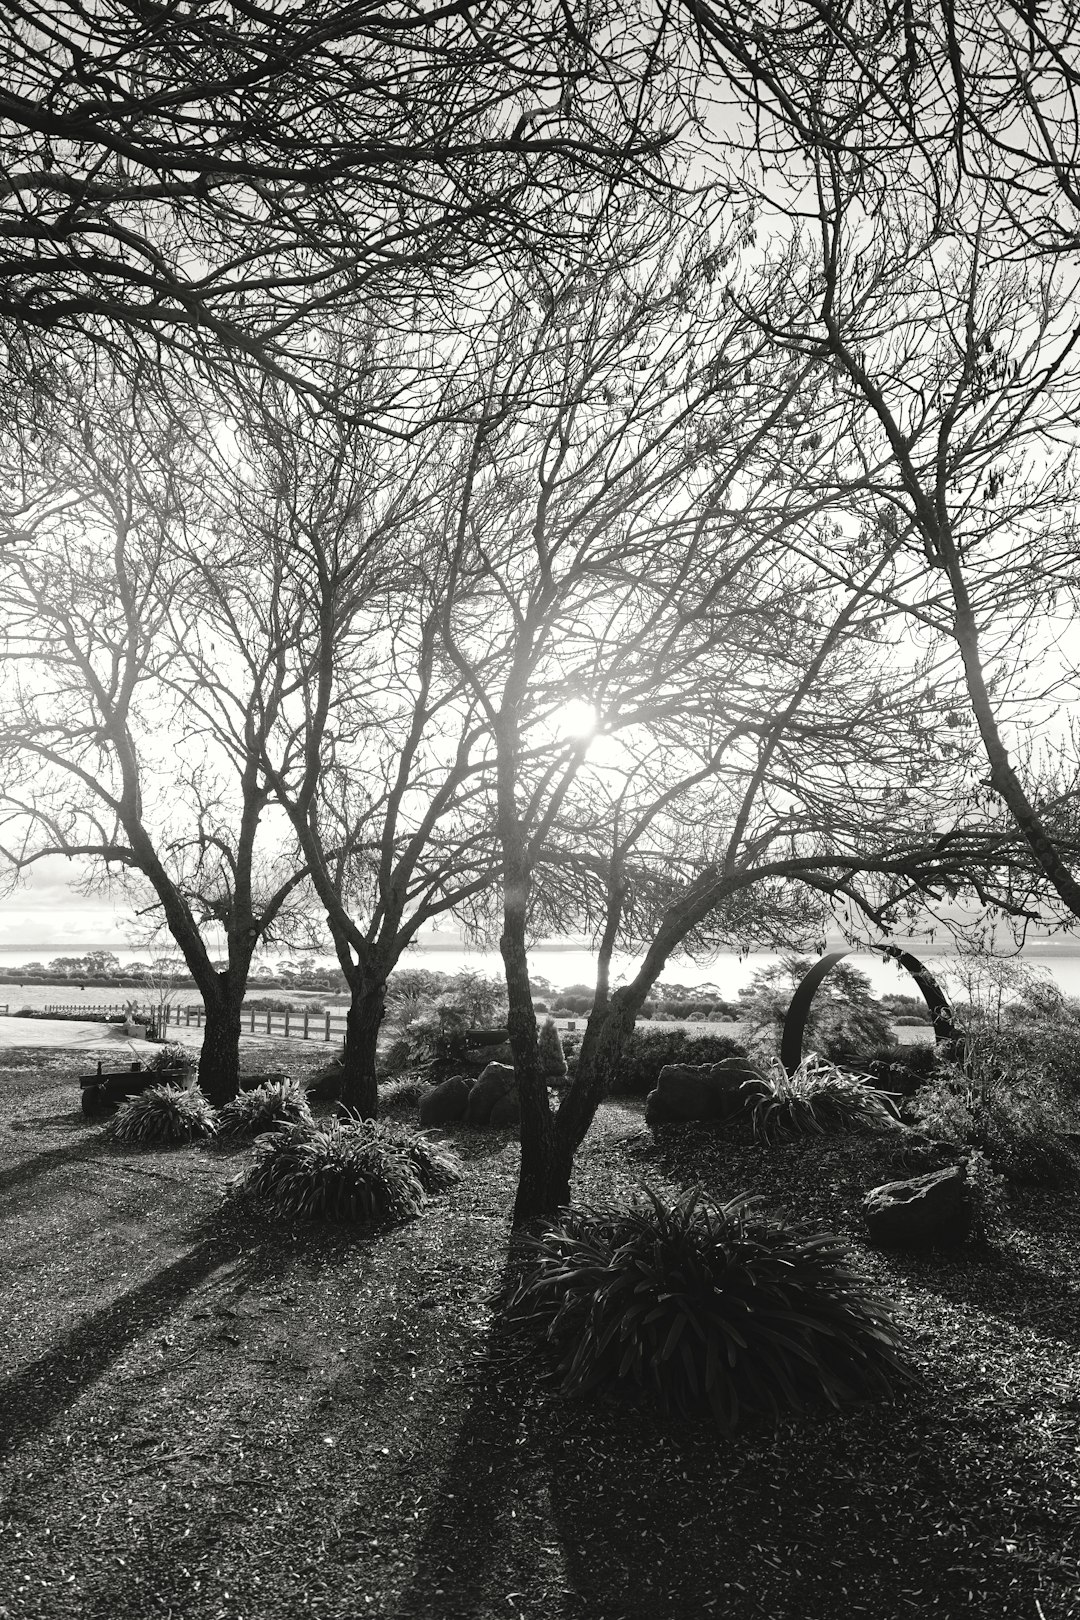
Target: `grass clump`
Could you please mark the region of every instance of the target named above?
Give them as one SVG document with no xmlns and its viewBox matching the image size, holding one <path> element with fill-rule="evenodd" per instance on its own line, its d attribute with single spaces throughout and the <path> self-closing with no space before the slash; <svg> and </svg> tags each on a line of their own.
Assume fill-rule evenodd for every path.
<svg viewBox="0 0 1080 1620">
<path fill-rule="evenodd" d="M 168 1145 L 209 1138 L 216 1134 L 218 1123 L 213 1107 L 195 1083 L 186 1086 L 162 1085 L 153 1086 L 122 1104 L 103 1130 L 103 1139 L 120 1144 L 151 1146 Z"/>
<path fill-rule="evenodd" d="M 283 1124 L 290 1125 L 311 1123 L 312 1117 L 304 1088 L 292 1078 L 265 1083 L 247 1092 L 241 1092 L 220 1110 L 219 1129 L 222 1135 L 234 1138 L 256 1136 Z"/>
<path fill-rule="evenodd" d="M 457 1155 L 450 1149 L 436 1142 L 425 1132 L 394 1121 L 379 1120 L 365 1122 L 365 1127 L 372 1139 L 379 1142 L 392 1151 L 401 1153 L 412 1166 L 426 1194 L 437 1194 L 450 1189 L 461 1181 L 463 1172 Z"/>
<path fill-rule="evenodd" d="M 274 1213 L 285 1218 L 380 1226 L 416 1218 L 425 1203 L 424 1186 L 408 1154 L 372 1130 L 372 1122 L 346 1122 L 331 1120 L 319 1125 L 285 1125 L 259 1138 L 253 1146 L 253 1164 L 230 1184 L 231 1193 L 260 1200 Z"/>
<path fill-rule="evenodd" d="M 187 1074 L 194 1072 L 197 1066 L 195 1054 L 180 1042 L 168 1042 L 160 1046 L 150 1057 L 145 1067 L 153 1072 L 180 1072 Z"/>
<path fill-rule="evenodd" d="M 797 1229 L 757 1214 L 752 1198 L 716 1203 L 695 1187 L 670 1204 L 647 1187 L 626 1205 L 568 1207 L 556 1224 L 528 1242 L 525 1269 L 501 1303 L 507 1325 L 539 1339 L 555 1357 L 553 1376 L 561 1394 L 579 1395 L 599 1386 L 630 1382 L 650 1389 L 664 1410 L 684 1416 L 708 1415 L 722 1430 L 732 1431 L 751 1413 L 777 1419 L 823 1399 L 837 1407 L 847 1400 L 889 1395 L 908 1373 L 899 1332 L 885 1304 L 855 1271 L 841 1242 L 830 1234 Z"/>
<path fill-rule="evenodd" d="M 746 1086 L 754 1139 L 768 1143 L 805 1135 L 821 1135 L 852 1131 L 881 1131 L 901 1128 L 897 1108 L 889 1096 L 875 1089 L 869 1076 L 846 1073 L 830 1062 L 811 1053 L 790 1076 L 776 1060 L 765 1075 Z"/>
<path fill-rule="evenodd" d="M 393 1079 L 379 1085 L 378 1094 L 380 1113 L 396 1119 L 415 1119 L 420 1100 L 432 1089 L 431 1083 L 420 1076 L 412 1074 Z"/>
</svg>

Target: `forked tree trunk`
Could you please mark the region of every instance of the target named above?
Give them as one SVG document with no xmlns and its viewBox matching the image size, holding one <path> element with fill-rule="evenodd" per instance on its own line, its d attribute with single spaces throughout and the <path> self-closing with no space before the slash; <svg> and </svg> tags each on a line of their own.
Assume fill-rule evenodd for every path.
<svg viewBox="0 0 1080 1620">
<path fill-rule="evenodd" d="M 386 981 L 360 978 L 352 987 L 352 995 L 346 1018 L 343 1076 L 340 1097 L 341 1105 L 364 1118 L 377 1118 L 378 1108 L 376 1050 L 385 1008 Z"/>
</svg>

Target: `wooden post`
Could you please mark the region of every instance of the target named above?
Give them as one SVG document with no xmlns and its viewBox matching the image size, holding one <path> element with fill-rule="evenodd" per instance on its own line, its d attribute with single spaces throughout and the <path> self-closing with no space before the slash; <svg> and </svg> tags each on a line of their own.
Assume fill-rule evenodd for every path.
<svg viewBox="0 0 1080 1620">
<path fill-rule="evenodd" d="M 286 1008 L 284 1015 L 284 1036 L 288 1039 L 290 1032 L 290 1009 Z"/>
<path fill-rule="evenodd" d="M 328 1045 L 331 1039 L 331 1014 L 329 1008 L 325 1015 L 325 1041 Z"/>
<path fill-rule="evenodd" d="M 306 1041 L 309 1037 L 309 1009 L 305 1006 L 303 1017 L 303 1039 Z"/>
<path fill-rule="evenodd" d="M 250 1031 L 253 1035 L 255 1031 L 255 1011 L 253 1007 L 250 1012 Z"/>
<path fill-rule="evenodd" d="M 272 1012 L 268 1010 L 266 1017 L 266 1033 L 268 1037 L 272 1034 Z"/>
</svg>

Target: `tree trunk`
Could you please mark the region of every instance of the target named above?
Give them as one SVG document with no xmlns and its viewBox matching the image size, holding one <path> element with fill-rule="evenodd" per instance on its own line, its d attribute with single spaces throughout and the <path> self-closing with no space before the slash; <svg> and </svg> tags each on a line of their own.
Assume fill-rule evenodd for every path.
<svg viewBox="0 0 1080 1620">
<path fill-rule="evenodd" d="M 364 1118 L 376 1118 L 378 1111 L 376 1048 L 385 1008 L 386 980 L 360 977 L 354 985 L 347 1014 L 343 1074 L 340 1101 L 343 1107 Z"/>
<path fill-rule="evenodd" d="M 228 984 L 219 984 L 214 992 L 202 991 L 206 1017 L 199 1063 L 199 1085 L 214 1107 L 220 1107 L 234 1099 L 239 1092 L 239 1047 L 241 1028 L 241 995 L 234 994 Z"/>
</svg>

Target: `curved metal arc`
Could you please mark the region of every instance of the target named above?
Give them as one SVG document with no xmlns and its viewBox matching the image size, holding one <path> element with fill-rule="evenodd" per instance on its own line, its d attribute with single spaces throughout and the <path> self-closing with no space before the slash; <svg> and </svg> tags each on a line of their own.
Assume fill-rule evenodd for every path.
<svg viewBox="0 0 1080 1620">
<path fill-rule="evenodd" d="M 781 1062 L 787 1073 L 792 1074 L 801 1064 L 803 1039 L 811 1005 L 819 985 L 837 963 L 852 952 L 853 947 L 828 952 L 813 965 L 797 986 L 785 1017 L 781 1046 Z M 910 974 L 918 986 L 930 1013 L 937 1043 L 958 1042 L 962 1034 L 956 1026 L 952 1007 L 934 976 L 920 959 L 896 946 L 870 947 L 892 958 Z"/>
</svg>

